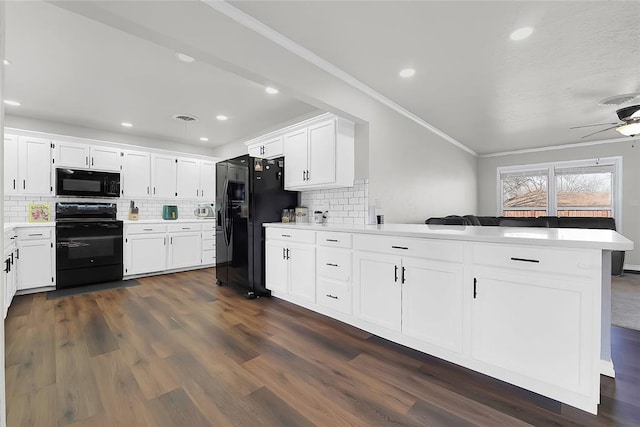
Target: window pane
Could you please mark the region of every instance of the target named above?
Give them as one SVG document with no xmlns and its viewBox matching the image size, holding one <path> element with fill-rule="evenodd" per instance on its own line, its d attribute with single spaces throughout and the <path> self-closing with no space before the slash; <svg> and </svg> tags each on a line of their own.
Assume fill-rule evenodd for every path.
<svg viewBox="0 0 640 427">
<path fill-rule="evenodd" d="M 613 172 L 599 170 L 595 168 L 591 173 L 586 167 L 572 171 L 569 169 L 563 169 L 556 177 L 558 216 L 590 216 L 609 217 L 613 215 L 613 199 L 612 195 L 613 179 Z"/>
<path fill-rule="evenodd" d="M 542 216 L 547 214 L 548 177 L 545 170 L 543 175 L 540 171 L 532 171 L 518 174 L 503 174 L 501 178 L 502 184 L 503 216 Z"/>
</svg>

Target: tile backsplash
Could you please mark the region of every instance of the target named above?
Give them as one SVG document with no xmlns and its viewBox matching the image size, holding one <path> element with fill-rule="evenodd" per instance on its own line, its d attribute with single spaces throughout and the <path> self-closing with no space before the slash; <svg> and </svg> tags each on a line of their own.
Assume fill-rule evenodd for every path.
<svg viewBox="0 0 640 427">
<path fill-rule="evenodd" d="M 128 214 L 130 203 L 130 199 L 120 198 L 116 200 L 112 199 L 85 199 L 54 197 L 5 196 L 4 201 L 4 223 L 28 222 L 29 205 L 32 203 L 49 203 L 50 207 L 51 221 L 55 221 L 55 206 L 56 202 L 88 202 L 117 203 L 118 219 L 123 220 L 128 219 Z M 193 212 L 201 201 L 179 200 L 181 201 L 172 200 L 148 199 L 144 200 L 135 201 L 135 205 L 139 208 L 139 220 L 149 220 L 162 219 L 162 205 L 178 205 L 178 219 L 197 219 Z"/>
<path fill-rule="evenodd" d="M 301 192 L 301 204 L 309 208 L 309 215 L 313 221 L 313 211 L 327 211 L 327 222 L 334 224 L 365 224 L 367 219 L 369 202 L 368 191 L 368 179 L 360 179 L 354 181 L 354 186 L 342 188 L 325 190 L 314 190 Z"/>
</svg>

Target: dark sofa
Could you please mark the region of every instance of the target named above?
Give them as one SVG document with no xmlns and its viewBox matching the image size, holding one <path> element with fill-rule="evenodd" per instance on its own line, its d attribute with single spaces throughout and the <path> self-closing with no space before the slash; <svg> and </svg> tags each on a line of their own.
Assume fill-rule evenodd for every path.
<svg viewBox="0 0 640 427">
<path fill-rule="evenodd" d="M 425 224 L 480 226 L 528 227 L 563 228 L 602 229 L 616 230 L 615 222 L 614 218 L 600 217 L 560 217 L 552 216 L 530 217 L 499 217 L 466 215 L 462 216 L 454 215 L 443 217 L 433 217 L 426 220 Z M 612 258 L 611 263 L 612 275 L 619 276 L 623 274 L 623 268 L 625 255 L 625 251 L 612 251 Z"/>
</svg>

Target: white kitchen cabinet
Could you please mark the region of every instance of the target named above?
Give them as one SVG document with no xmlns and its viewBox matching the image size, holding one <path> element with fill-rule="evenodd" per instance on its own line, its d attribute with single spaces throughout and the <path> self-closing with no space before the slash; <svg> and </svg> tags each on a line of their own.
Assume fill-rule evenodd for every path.
<svg viewBox="0 0 640 427">
<path fill-rule="evenodd" d="M 147 227 L 148 232 L 144 231 L 134 234 L 127 234 L 125 241 L 125 275 L 132 275 L 159 272 L 166 270 L 167 252 L 167 236 L 165 232 L 157 232 L 151 227 Z"/>
<path fill-rule="evenodd" d="M 16 242 L 15 244 L 16 237 L 15 232 L 11 231 L 4 233 L 4 256 L 3 260 L 4 281 L 3 286 L 0 290 L 0 307 L 3 311 L 3 317 L 6 318 L 8 308 L 17 289 L 17 279 L 16 275 L 17 267 L 17 261 Z"/>
<path fill-rule="evenodd" d="M 18 160 L 19 156 L 18 145 L 18 137 L 14 135 L 10 135 L 4 134 L 4 194 L 9 195 L 18 194 L 19 180 Z"/>
<path fill-rule="evenodd" d="M 585 356 L 590 348 L 600 348 L 593 333 L 594 328 L 598 328 L 594 310 L 593 292 L 584 281 L 560 278 L 556 275 L 523 274 L 516 270 L 503 268 L 477 267 L 473 270 L 474 282 L 471 315 L 471 355 L 474 359 L 528 378 L 534 382 L 540 382 L 572 389 L 587 395 L 593 393 L 589 376 L 592 364 L 598 362 Z"/>
<path fill-rule="evenodd" d="M 197 199 L 200 194 L 200 162 L 198 159 L 190 158 L 178 158 L 176 166 L 177 167 L 176 196 L 180 199 Z"/>
<path fill-rule="evenodd" d="M 284 155 L 283 136 L 281 135 L 274 137 L 266 138 L 251 142 L 248 145 L 248 152 L 250 156 L 255 157 L 269 159 L 280 157 Z"/>
<path fill-rule="evenodd" d="M 130 151 L 124 151 L 123 162 L 123 172 L 121 178 L 121 192 L 124 197 L 132 198 L 133 197 L 151 197 L 151 185 L 150 181 L 151 173 L 150 169 L 151 163 L 151 156 L 148 152 Z"/>
<path fill-rule="evenodd" d="M 28 195 L 50 195 L 52 190 L 51 183 L 51 143 L 48 139 L 18 136 L 18 173 L 19 177 L 18 188 L 18 193 Z"/>
<path fill-rule="evenodd" d="M 307 122 L 305 126 L 291 131 L 284 135 L 285 176 L 285 188 L 289 190 L 299 190 L 353 186 L 354 174 L 354 124 L 344 119 L 333 116 L 323 116 L 318 120 Z"/>
<path fill-rule="evenodd" d="M 461 266 L 457 264 L 406 257 L 402 259 L 401 281 L 402 285 L 402 330 L 403 334 L 445 349 L 458 352 L 462 352 L 463 322 L 463 272 Z"/>
<path fill-rule="evenodd" d="M 211 265 L 216 263 L 216 225 L 215 221 L 211 220 L 207 220 L 202 226 L 202 265 Z"/>
<path fill-rule="evenodd" d="M 55 286 L 55 263 L 54 232 L 53 227 L 27 227 L 17 229 L 17 290 L 23 291 L 24 290 Z"/>
<path fill-rule="evenodd" d="M 54 141 L 54 167 L 64 167 L 110 171 L 120 171 L 120 157 L 121 151 L 116 148 L 103 146 L 91 145 L 76 142 L 64 141 Z"/>
<path fill-rule="evenodd" d="M 175 156 L 163 154 L 153 154 L 151 157 L 152 164 L 151 169 L 152 196 L 157 198 L 168 199 L 176 198 L 176 166 L 177 160 Z"/>
<path fill-rule="evenodd" d="M 384 254 L 356 251 L 353 256 L 354 260 L 355 283 L 354 282 L 355 316 L 368 322 L 397 332 L 401 332 L 401 317 L 402 289 L 400 281 L 401 257 Z"/>
<path fill-rule="evenodd" d="M 199 198 L 205 200 L 213 202 L 215 199 L 216 183 L 215 185 L 216 171 L 216 166 L 215 162 L 211 161 L 202 160 L 200 163 L 200 179 L 199 177 L 200 189 Z"/>
<path fill-rule="evenodd" d="M 295 300 L 310 303 L 315 303 L 316 297 L 316 263 L 315 232 L 306 230 L 289 230 L 282 232 L 267 229 L 266 254 L 266 287 L 277 295 L 287 295 Z"/>
<path fill-rule="evenodd" d="M 201 231 L 188 231 L 186 232 L 181 232 L 169 233 L 169 247 L 168 268 L 173 269 L 197 266 L 201 265 L 201 256 L 202 252 L 201 247 Z"/>
<path fill-rule="evenodd" d="M 317 232 L 316 270 L 317 274 L 316 293 L 316 300 L 319 305 L 347 315 L 352 315 L 352 268 L 351 233 Z"/>
</svg>

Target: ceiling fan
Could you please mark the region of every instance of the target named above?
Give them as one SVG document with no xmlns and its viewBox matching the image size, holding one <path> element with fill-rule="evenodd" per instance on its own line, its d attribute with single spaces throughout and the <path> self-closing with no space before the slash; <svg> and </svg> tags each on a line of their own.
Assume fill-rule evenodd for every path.
<svg viewBox="0 0 640 427">
<path fill-rule="evenodd" d="M 616 113 L 619 119 L 619 122 L 605 123 L 571 127 L 570 129 L 574 129 L 597 126 L 614 125 L 612 126 L 583 136 L 580 138 L 585 138 L 593 135 L 613 129 L 626 136 L 635 136 L 640 134 L 640 105 L 633 105 L 616 110 Z"/>
</svg>

